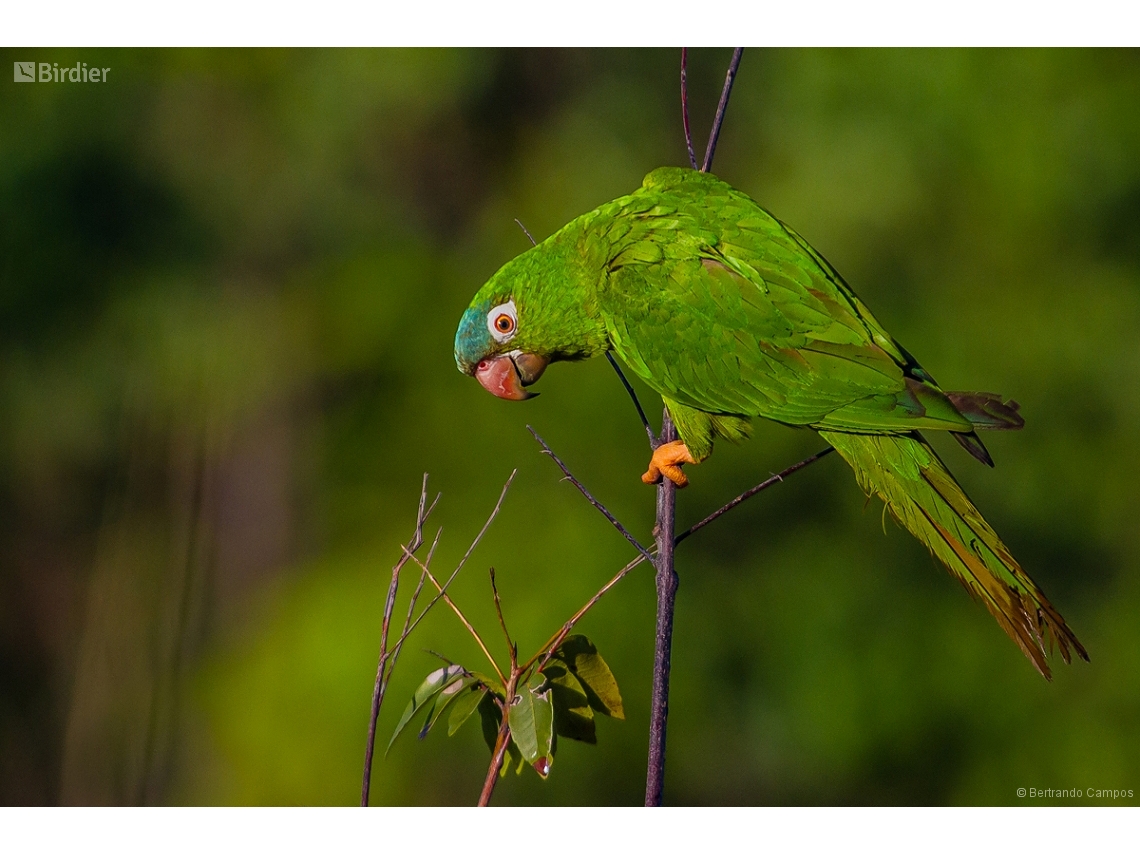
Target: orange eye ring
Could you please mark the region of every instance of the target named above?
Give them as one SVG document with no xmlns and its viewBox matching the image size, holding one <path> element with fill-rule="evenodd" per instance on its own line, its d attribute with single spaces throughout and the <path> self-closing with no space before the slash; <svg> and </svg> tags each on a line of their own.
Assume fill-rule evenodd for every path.
<svg viewBox="0 0 1140 855">
<path fill-rule="evenodd" d="M 500 334 L 507 335 L 514 331 L 515 327 L 515 320 L 508 314 L 502 313 L 495 319 L 494 324 L 495 328 Z"/>
</svg>

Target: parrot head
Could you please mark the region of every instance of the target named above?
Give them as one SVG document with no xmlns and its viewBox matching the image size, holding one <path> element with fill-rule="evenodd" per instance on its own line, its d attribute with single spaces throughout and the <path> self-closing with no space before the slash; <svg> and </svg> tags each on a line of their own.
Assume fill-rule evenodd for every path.
<svg viewBox="0 0 1140 855">
<path fill-rule="evenodd" d="M 606 326 L 597 313 L 591 287 L 597 273 L 591 275 L 579 247 L 578 234 L 574 223 L 506 264 L 479 290 L 460 320 L 455 340 L 454 358 L 460 371 L 476 378 L 487 391 L 506 400 L 523 400 L 536 396 L 526 388 L 538 380 L 550 362 L 583 359 L 603 353 L 610 348 Z"/>
<path fill-rule="evenodd" d="M 540 377 L 550 360 L 549 356 L 526 346 L 528 337 L 520 327 L 520 310 L 514 299 L 508 295 L 502 295 L 497 298 L 477 298 L 463 315 L 456 335 L 455 358 L 460 371 L 476 378 L 486 390 L 501 398 L 509 400 L 525 400 L 538 394 L 525 389 Z"/>
</svg>

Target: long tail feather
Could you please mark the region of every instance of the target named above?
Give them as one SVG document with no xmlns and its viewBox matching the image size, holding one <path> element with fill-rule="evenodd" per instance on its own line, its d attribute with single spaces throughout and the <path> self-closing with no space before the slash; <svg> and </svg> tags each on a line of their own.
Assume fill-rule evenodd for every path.
<svg viewBox="0 0 1140 855">
<path fill-rule="evenodd" d="M 1066 664 L 1071 660 L 1070 648 L 1087 661 L 1085 649 L 1033 580 L 1025 573 L 925 440 L 917 433 L 902 435 L 866 435 L 819 431 L 852 467 L 863 490 L 879 495 L 897 521 L 930 549 L 975 598 L 980 600 L 1046 680 L 1052 677 L 1045 653 L 1057 648 Z"/>
</svg>

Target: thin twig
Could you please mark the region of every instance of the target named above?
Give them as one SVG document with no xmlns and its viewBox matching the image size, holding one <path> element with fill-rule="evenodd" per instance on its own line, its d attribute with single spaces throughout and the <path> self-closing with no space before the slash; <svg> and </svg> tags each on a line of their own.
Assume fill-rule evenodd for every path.
<svg viewBox="0 0 1140 855">
<path fill-rule="evenodd" d="M 387 685 L 394 670 L 405 641 L 410 631 L 409 626 L 419 596 L 426 580 L 425 574 L 421 572 L 415 589 L 409 601 L 408 608 L 401 634 L 396 643 L 387 654 L 389 659 L 381 691 L 382 696 L 386 693 Z M 429 567 L 442 534 L 442 527 L 437 532 L 424 563 Z"/>
<path fill-rule="evenodd" d="M 478 544 L 481 540 L 500 511 L 503 502 L 518 470 L 514 469 L 502 488 L 500 495 L 491 513 L 488 518 L 448 580 L 444 588 L 448 587 L 461 570 Z"/>
<path fill-rule="evenodd" d="M 725 513 L 731 510 L 743 502 L 774 484 L 782 482 L 785 478 L 822 458 L 835 449 L 829 446 L 817 453 L 787 468 L 741 494 L 675 538 L 674 545 L 678 544 Z"/>
<path fill-rule="evenodd" d="M 652 448 L 656 446 L 656 438 L 648 419 L 640 403 L 635 391 L 629 382 L 613 356 L 612 352 L 607 351 L 606 356 L 609 362 L 619 377 L 625 388 L 632 400 L 649 439 Z"/>
<path fill-rule="evenodd" d="M 743 48 L 739 47 L 734 49 L 734 53 L 727 72 L 725 82 L 709 139 L 701 172 L 709 172 L 712 166 L 713 159 L 729 98 L 742 54 Z"/>
<path fill-rule="evenodd" d="M 417 558 L 410 558 L 419 565 L 429 580 L 437 590 L 441 598 L 452 610 L 474 639 L 496 672 L 502 682 L 506 681 L 493 656 L 482 639 L 478 632 L 447 593 L 445 589 L 425 565 L 421 564 Z"/>
<path fill-rule="evenodd" d="M 525 226 L 518 218 L 514 218 L 514 222 L 520 227 L 533 246 L 538 245 L 534 238 L 529 231 Z"/>
<path fill-rule="evenodd" d="M 376 728 L 380 709 L 386 689 L 389 657 L 387 644 L 391 617 L 397 594 L 400 573 L 408 560 L 423 544 L 423 525 L 435 506 L 435 502 L 426 509 L 428 475 L 426 472 L 423 477 L 414 533 L 400 558 L 393 568 L 382 620 L 380 649 L 371 705 L 362 782 L 361 806 L 368 806 L 371 772 L 374 752 Z"/>
<path fill-rule="evenodd" d="M 698 168 L 692 140 L 689 117 L 687 85 L 687 48 L 683 47 L 681 51 L 681 70 L 680 74 L 681 96 L 683 125 L 687 151 L 692 169 L 697 170 Z"/>
<path fill-rule="evenodd" d="M 501 492 L 499 499 L 483 527 L 477 535 L 461 560 L 442 587 L 442 591 L 434 596 L 427 605 L 404 632 L 399 640 L 401 644 L 418 625 L 435 604 L 440 600 L 445 592 L 461 570 L 499 512 L 507 492 L 517 472 L 517 468 L 510 475 Z"/>
<path fill-rule="evenodd" d="M 577 479 L 543 439 L 529 424 L 527 428 L 542 447 L 544 453 L 551 457 L 561 470 L 567 480 L 573 484 L 595 508 L 599 510 L 622 535 L 643 555 L 652 562 L 652 555 L 616 518 L 607 508 L 593 497 L 581 482 Z"/>
<path fill-rule="evenodd" d="M 399 651 L 406 640 L 436 603 L 442 598 L 441 594 L 437 593 L 414 620 L 406 620 L 402 633 L 393 649 L 394 653 Z M 421 570 L 420 578 L 415 593 L 417 597 L 428 575 Z M 415 603 L 409 605 L 409 617 L 411 614 Z M 442 527 L 437 533 L 437 542 L 442 532 Z M 445 592 L 450 584 L 450 581 L 443 586 Z"/>
<path fill-rule="evenodd" d="M 573 628 L 596 603 L 631 571 L 636 567 L 649 559 L 640 555 L 626 565 L 580 608 L 540 649 L 537 653 L 520 668 L 520 672 L 527 670 L 539 656 L 543 657 L 538 669 L 542 670 Z"/>
<path fill-rule="evenodd" d="M 513 672 L 517 666 L 517 647 L 512 640 L 506 625 L 502 610 L 500 596 L 497 588 L 495 574 L 495 569 L 492 565 L 489 569 L 489 574 L 493 595 L 494 603 L 499 622 L 507 644 L 510 657 L 510 664 Z"/>
<path fill-rule="evenodd" d="M 455 664 L 452 660 L 437 651 L 427 648 L 423 648 L 423 652 L 424 652 L 439 659 L 444 662 L 446 666 L 451 666 Z M 460 666 L 462 670 L 466 673 L 464 669 Z"/>
</svg>

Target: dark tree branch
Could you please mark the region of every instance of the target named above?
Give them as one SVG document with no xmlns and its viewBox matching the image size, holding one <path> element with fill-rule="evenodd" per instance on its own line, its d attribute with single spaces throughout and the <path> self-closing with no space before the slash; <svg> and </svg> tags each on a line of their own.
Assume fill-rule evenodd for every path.
<svg viewBox="0 0 1140 855">
<path fill-rule="evenodd" d="M 654 674 L 651 704 L 650 737 L 645 802 L 645 806 L 661 806 L 663 795 L 669 686 L 671 669 L 671 646 L 676 594 L 679 581 L 674 569 L 675 485 L 667 478 L 663 478 L 657 489 L 656 522 L 654 532 L 656 543 L 656 555 L 655 559 L 657 598 L 658 603 L 655 639 Z M 664 408 L 660 443 L 670 442 L 678 437 L 667 408 Z"/>
<path fill-rule="evenodd" d="M 614 358 L 611 352 L 607 351 L 606 356 L 609 362 L 617 374 L 631 398 L 646 432 L 648 436 L 651 447 L 656 447 L 656 438 L 648 419 L 640 403 L 635 391 Z"/>
<path fill-rule="evenodd" d="M 817 453 L 787 468 L 741 494 L 675 538 L 674 545 L 678 544 L 699 530 L 753 496 L 773 485 L 782 482 L 785 478 L 815 462 L 835 450 L 830 446 Z"/>
<path fill-rule="evenodd" d="M 681 69 L 680 73 L 682 118 L 687 151 L 692 169 L 697 171 L 698 167 L 693 145 L 689 117 L 687 82 L 687 48 L 683 47 L 681 51 Z"/>
<path fill-rule="evenodd" d="M 701 172 L 709 172 L 711 168 L 728 101 L 744 48 L 739 47 L 734 49 L 733 55 L 727 72 L 726 78 L 710 135 Z"/>
<path fill-rule="evenodd" d="M 570 481 L 596 509 L 600 511 L 621 534 L 644 556 L 652 562 L 654 558 L 650 553 L 616 518 L 608 509 L 593 497 L 581 482 L 576 479 L 566 466 L 529 424 L 527 428 L 543 449 L 543 453 L 547 454 L 556 463 L 563 473 L 566 480 Z"/>
<path fill-rule="evenodd" d="M 656 522 L 654 532 L 657 547 L 655 562 L 658 605 L 657 614 L 653 686 L 650 723 L 650 740 L 645 801 L 646 806 L 661 806 L 663 797 L 669 686 L 671 669 L 671 646 L 676 594 L 679 580 L 674 568 L 675 528 L 675 485 L 666 477 L 658 485 Z M 711 167 L 732 87 L 744 48 L 736 48 L 729 66 L 701 170 L 706 173 Z M 667 407 L 663 413 L 660 443 L 672 441 L 678 438 Z M 682 65 L 683 113 L 687 119 L 687 51 L 683 51 Z"/>
</svg>

